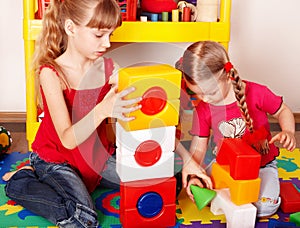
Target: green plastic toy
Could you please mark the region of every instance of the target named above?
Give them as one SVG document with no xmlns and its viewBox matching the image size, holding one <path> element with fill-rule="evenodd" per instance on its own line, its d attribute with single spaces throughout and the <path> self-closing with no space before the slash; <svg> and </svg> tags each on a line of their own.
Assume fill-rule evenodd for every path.
<svg viewBox="0 0 300 228">
<path fill-rule="evenodd" d="M 205 206 L 209 204 L 211 200 L 215 197 L 216 193 L 214 190 L 211 190 L 206 188 L 202 188 L 198 186 L 194 185 L 191 185 L 190 187 L 191 191 L 193 194 L 197 208 L 200 210 L 202 210 Z"/>
</svg>

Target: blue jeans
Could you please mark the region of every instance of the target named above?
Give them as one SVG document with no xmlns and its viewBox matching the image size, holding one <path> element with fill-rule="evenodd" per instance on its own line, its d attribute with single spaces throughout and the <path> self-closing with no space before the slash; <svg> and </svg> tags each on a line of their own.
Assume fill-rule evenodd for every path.
<svg viewBox="0 0 300 228">
<path fill-rule="evenodd" d="M 119 189 L 120 185 L 120 179 L 116 171 L 116 156 L 115 154 L 111 156 L 110 156 L 106 163 L 106 168 L 101 174 L 102 178 L 100 184 L 101 188 L 102 187 L 113 189 Z"/>
<path fill-rule="evenodd" d="M 5 189 L 7 196 L 14 200 L 19 204 L 36 214 L 44 217 L 59 227 L 76 228 L 98 227 L 97 214 L 95 210 L 93 202 L 90 195 L 81 179 L 75 171 L 68 164 L 60 164 L 48 163 L 40 159 L 36 153 L 30 153 L 30 162 L 35 171 L 24 169 L 17 172 L 7 183 Z"/>
</svg>

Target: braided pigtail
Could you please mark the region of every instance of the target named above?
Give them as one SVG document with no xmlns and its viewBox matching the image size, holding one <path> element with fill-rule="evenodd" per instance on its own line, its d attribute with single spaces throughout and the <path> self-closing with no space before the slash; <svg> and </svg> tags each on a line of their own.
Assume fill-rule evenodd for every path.
<svg viewBox="0 0 300 228">
<path fill-rule="evenodd" d="M 245 91 L 245 87 L 243 83 L 236 70 L 232 67 L 229 72 L 229 75 L 232 80 L 233 88 L 234 88 L 235 96 L 238 102 L 239 107 L 243 117 L 246 123 L 246 125 L 251 134 L 252 132 L 253 134 L 253 121 L 249 113 L 246 101 Z"/>
</svg>

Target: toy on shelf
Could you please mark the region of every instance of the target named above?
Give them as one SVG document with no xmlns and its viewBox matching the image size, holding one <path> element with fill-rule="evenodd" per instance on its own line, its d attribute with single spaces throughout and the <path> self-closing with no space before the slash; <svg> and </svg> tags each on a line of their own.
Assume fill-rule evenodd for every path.
<svg viewBox="0 0 300 228">
<path fill-rule="evenodd" d="M 12 140 L 10 132 L 5 128 L 2 126 L 0 126 L 0 158 L 5 154 L 7 153 L 11 146 Z"/>
<path fill-rule="evenodd" d="M 142 0 L 141 3 L 141 7 L 142 11 L 144 11 L 152 13 L 172 12 L 172 10 L 177 9 L 177 3 L 173 0 Z"/>
<path fill-rule="evenodd" d="M 38 8 L 36 13 L 35 15 L 36 19 L 42 19 L 43 16 L 47 7 L 49 6 L 50 2 L 50 0 L 38 0 L 37 5 L 38 3 Z"/>
<path fill-rule="evenodd" d="M 219 0 L 197 0 L 197 2 L 196 6 L 197 10 L 196 21 L 201 22 L 216 22 L 218 19 L 218 4 Z"/>
<path fill-rule="evenodd" d="M 117 0 L 118 3 L 121 9 L 122 19 L 122 20 L 127 21 L 136 21 L 137 7 L 137 0 Z"/>
<path fill-rule="evenodd" d="M 118 3 L 121 9 L 122 19 L 125 21 L 136 21 L 137 4 L 137 0 L 116 0 Z M 42 19 L 43 16 L 47 7 L 49 6 L 51 0 L 37 0 L 38 8 L 36 13 L 35 16 L 36 19 Z"/>
<path fill-rule="evenodd" d="M 202 188 L 198 186 L 194 185 L 191 185 L 190 187 L 194 197 L 196 205 L 199 210 L 202 210 L 205 206 L 209 204 L 214 197 L 216 196 L 216 192 L 213 190 L 208 189 L 206 188 Z"/>
<path fill-rule="evenodd" d="M 280 190 L 281 204 L 280 206 L 283 212 L 288 213 L 300 212 L 300 193 L 293 184 L 292 182 L 280 182 Z"/>
</svg>

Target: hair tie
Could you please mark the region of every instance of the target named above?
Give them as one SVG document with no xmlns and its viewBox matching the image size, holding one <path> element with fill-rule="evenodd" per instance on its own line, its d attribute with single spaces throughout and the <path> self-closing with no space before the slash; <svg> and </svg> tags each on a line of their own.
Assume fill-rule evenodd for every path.
<svg viewBox="0 0 300 228">
<path fill-rule="evenodd" d="M 233 69 L 233 67 L 232 63 L 228 61 L 224 66 L 224 68 L 227 74 L 228 73 L 232 70 L 230 69 Z"/>
<path fill-rule="evenodd" d="M 183 57 L 180 57 L 179 62 L 182 66 L 183 61 Z"/>
</svg>

